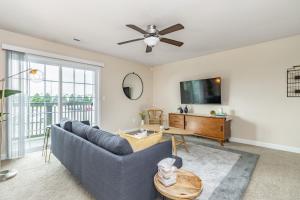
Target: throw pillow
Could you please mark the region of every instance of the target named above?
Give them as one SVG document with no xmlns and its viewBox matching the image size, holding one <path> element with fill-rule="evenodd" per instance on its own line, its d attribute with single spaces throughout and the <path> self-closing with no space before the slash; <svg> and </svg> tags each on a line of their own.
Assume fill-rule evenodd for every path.
<svg viewBox="0 0 300 200">
<path fill-rule="evenodd" d="M 91 126 L 96 129 L 100 129 L 100 127 L 96 125 L 95 126 Z"/>
<path fill-rule="evenodd" d="M 131 154 L 133 151 L 130 145 L 126 139 L 120 137 L 120 136 L 101 130 L 97 129 L 92 129 L 94 130 L 90 130 L 87 132 L 87 136 L 88 140 L 98 146 L 111 152 L 118 155 L 124 155 Z"/>
<path fill-rule="evenodd" d="M 60 127 L 67 131 L 71 132 L 72 130 L 72 122 L 68 120 L 62 120 L 60 123 Z"/>
<path fill-rule="evenodd" d="M 89 120 L 83 120 L 85 121 L 82 121 L 80 122 L 86 125 L 89 125 L 90 127 L 90 123 Z"/>
<path fill-rule="evenodd" d="M 72 132 L 80 137 L 85 138 L 83 139 L 87 139 L 87 132 L 91 129 L 93 128 L 91 127 L 90 126 L 78 121 L 73 121 L 72 124 Z"/>
</svg>

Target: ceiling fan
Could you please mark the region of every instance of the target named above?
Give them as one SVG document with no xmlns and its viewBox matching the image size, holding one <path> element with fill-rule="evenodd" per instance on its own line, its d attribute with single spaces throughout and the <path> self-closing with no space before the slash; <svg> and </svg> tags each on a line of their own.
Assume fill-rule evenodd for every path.
<svg viewBox="0 0 300 200">
<path fill-rule="evenodd" d="M 184 26 L 180 24 L 177 24 L 169 27 L 160 31 L 157 29 L 155 25 L 149 25 L 147 26 L 147 30 L 144 30 L 137 26 L 130 24 L 126 25 L 126 26 L 139 32 L 143 34 L 143 38 L 139 38 L 122 42 L 118 43 L 118 45 L 122 45 L 128 43 L 137 41 L 144 40 L 145 44 L 147 45 L 146 49 L 146 53 L 147 53 L 151 52 L 153 47 L 160 41 L 166 43 L 180 47 L 181 46 L 185 43 L 167 38 L 161 37 L 162 36 L 179 30 L 184 29 Z"/>
</svg>

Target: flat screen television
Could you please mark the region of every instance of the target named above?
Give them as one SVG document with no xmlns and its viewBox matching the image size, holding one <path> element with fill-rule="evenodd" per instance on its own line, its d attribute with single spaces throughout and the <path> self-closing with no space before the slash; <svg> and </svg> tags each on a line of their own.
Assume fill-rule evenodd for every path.
<svg viewBox="0 0 300 200">
<path fill-rule="evenodd" d="M 195 80 L 180 82 L 180 84 L 181 104 L 221 104 L 221 78 L 219 77 L 215 77 L 217 78 L 203 79 L 199 80 Z"/>
</svg>

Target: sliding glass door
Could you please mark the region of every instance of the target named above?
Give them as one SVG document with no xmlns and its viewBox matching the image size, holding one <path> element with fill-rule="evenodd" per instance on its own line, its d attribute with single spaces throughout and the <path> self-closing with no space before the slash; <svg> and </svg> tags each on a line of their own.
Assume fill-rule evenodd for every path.
<svg viewBox="0 0 300 200">
<path fill-rule="evenodd" d="M 43 138 L 46 127 L 56 123 L 63 119 L 78 120 L 88 120 L 93 124 L 97 124 L 99 120 L 98 88 L 100 68 L 98 67 L 71 62 L 30 55 L 26 55 L 24 68 L 31 68 L 40 70 L 43 75 L 42 80 L 31 80 L 25 75 L 16 79 L 19 81 L 10 81 L 12 85 L 17 84 L 14 88 L 22 90 L 22 100 L 16 96 L 14 101 L 8 104 L 8 109 L 13 111 L 10 117 L 8 130 L 16 130 L 12 127 L 19 127 L 19 131 L 22 130 L 22 133 L 16 135 L 23 134 L 25 139 L 25 151 L 31 151 L 38 150 L 42 145 Z M 17 67 L 18 61 L 15 66 L 10 66 L 15 70 L 8 71 L 18 71 L 25 70 Z"/>
</svg>

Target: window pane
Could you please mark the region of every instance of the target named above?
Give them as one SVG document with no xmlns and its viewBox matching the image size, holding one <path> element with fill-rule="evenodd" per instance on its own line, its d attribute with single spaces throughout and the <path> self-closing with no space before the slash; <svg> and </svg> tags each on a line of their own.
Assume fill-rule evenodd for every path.
<svg viewBox="0 0 300 200">
<path fill-rule="evenodd" d="M 74 82 L 73 73 L 74 70 L 72 68 L 62 67 L 62 81 L 65 82 Z"/>
<path fill-rule="evenodd" d="M 32 81 L 30 79 L 30 96 L 44 96 L 44 82 L 40 82 Z"/>
<path fill-rule="evenodd" d="M 94 97 L 95 96 L 94 91 L 94 85 L 85 85 L 85 96 L 90 97 Z"/>
<path fill-rule="evenodd" d="M 91 71 L 85 71 L 85 82 L 89 84 L 94 84 L 95 82 L 95 72 Z"/>
<path fill-rule="evenodd" d="M 57 66 L 50 65 L 46 65 L 46 80 L 59 81 L 59 67 Z"/>
<path fill-rule="evenodd" d="M 58 82 L 46 82 L 46 94 L 50 94 L 48 95 L 55 97 L 53 96 L 57 96 L 58 98 L 59 92 L 59 86 Z"/>
<path fill-rule="evenodd" d="M 80 70 L 76 69 L 75 72 L 75 82 L 78 83 L 84 83 L 84 70 Z"/>
<path fill-rule="evenodd" d="M 73 83 L 62 83 L 62 92 L 63 102 L 67 102 L 73 99 L 71 98 L 74 98 L 73 85 Z"/>
<path fill-rule="evenodd" d="M 84 84 L 75 84 L 75 91 L 76 97 L 82 97 L 80 98 L 84 97 Z"/>
</svg>

